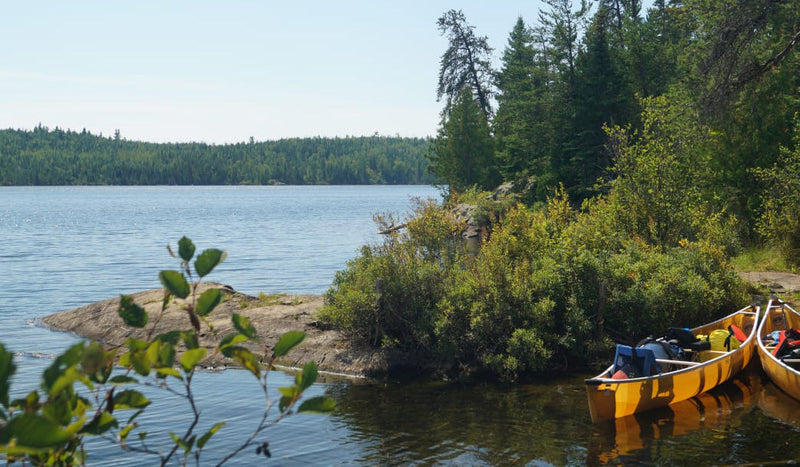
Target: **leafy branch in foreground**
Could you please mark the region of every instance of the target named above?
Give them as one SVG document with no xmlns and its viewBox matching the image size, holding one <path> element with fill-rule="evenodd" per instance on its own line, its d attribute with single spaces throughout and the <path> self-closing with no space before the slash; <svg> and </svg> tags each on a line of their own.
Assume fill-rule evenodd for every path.
<svg viewBox="0 0 800 467">
<path fill-rule="evenodd" d="M 225 251 L 209 248 L 197 255 L 192 268 L 190 264 L 195 255 L 195 245 L 185 236 L 178 243 L 177 256 L 169 246 L 169 253 L 180 260 L 180 269 L 160 271 L 159 278 L 165 290 L 160 309 L 149 328 L 145 339 L 128 338 L 124 347 L 106 348 L 99 342 L 79 342 L 57 357 L 43 373 L 40 388 L 12 401 L 10 383 L 16 369 L 12 354 L 0 343 L 0 450 L 9 464 L 19 462 L 50 466 L 83 465 L 88 457 L 84 442 L 86 437 L 99 437 L 119 446 L 123 450 L 157 457 L 161 466 L 176 462 L 186 465 L 192 457 L 196 465 L 200 465 L 204 449 L 211 438 L 227 425 L 221 420 L 201 429 L 201 413 L 192 386 L 192 379 L 208 351 L 198 343 L 202 320 L 211 328 L 206 318 L 225 298 L 224 292 L 216 288 L 208 288 L 200 294 L 200 281 L 226 258 Z M 294 385 L 279 388 L 278 413 L 269 418 L 275 403 L 269 395 L 267 381 L 274 362 L 303 341 L 306 334 L 293 330 L 283 335 L 271 349 L 259 341 L 255 328 L 248 318 L 233 313 L 232 322 L 235 332 L 223 338 L 214 351 L 232 359 L 256 378 L 264 399 L 263 411 L 255 429 L 217 463 L 221 466 L 246 449 L 254 448 L 257 455 L 270 456 L 269 445 L 258 437 L 293 411 L 305 392 L 317 379 L 318 371 L 315 362 L 309 362 L 296 375 Z M 166 440 L 152 440 L 138 420 L 152 403 L 146 394 L 136 388 L 142 386 L 162 390 L 183 400 L 187 407 L 189 422 L 179 433 L 171 432 Z M 170 304 L 175 299 L 187 313 L 191 329 L 174 330 L 154 336 L 156 327 Z M 129 327 L 145 328 L 150 320 L 147 311 L 129 296 L 121 296 L 118 314 Z M 303 400 L 295 412 L 324 413 L 332 411 L 335 404 L 329 397 L 320 396 Z M 259 357 L 243 345 L 247 341 L 263 347 L 264 355 Z"/>
</svg>

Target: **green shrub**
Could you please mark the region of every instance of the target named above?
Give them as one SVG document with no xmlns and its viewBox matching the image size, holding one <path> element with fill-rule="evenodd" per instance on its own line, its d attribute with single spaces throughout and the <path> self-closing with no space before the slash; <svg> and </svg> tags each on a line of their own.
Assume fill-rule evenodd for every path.
<svg viewBox="0 0 800 467">
<path fill-rule="evenodd" d="M 794 148 L 781 147 L 781 153 L 779 161 L 770 168 L 753 169 L 754 174 L 763 186 L 761 214 L 757 224 L 758 231 L 768 242 L 779 247 L 787 261 L 794 265 L 800 265 L 800 117 L 795 116 L 795 132 L 793 142 Z"/>
<path fill-rule="evenodd" d="M 422 349 L 459 371 L 487 371 L 510 381 L 524 374 L 540 372 L 607 359 L 614 340 L 630 342 L 651 334 L 664 333 L 670 326 L 695 326 L 732 311 L 747 301 L 742 283 L 727 260 L 731 219 L 721 214 L 686 221 L 693 225 L 671 226 L 669 232 L 693 232 L 693 238 L 654 244 L 655 235 L 640 235 L 621 217 L 615 194 L 586 201 L 580 211 L 573 208 L 561 189 L 540 209 L 517 204 L 495 219 L 490 234 L 473 257 L 459 250 L 458 226 L 453 224 L 448 210 L 432 204 L 422 205 L 408 222 L 408 232 L 387 238 L 381 246 L 366 248 L 339 274 L 327 295 L 326 316 L 332 323 L 360 340 L 377 345 L 392 342 L 409 349 Z M 374 291 L 377 280 L 382 279 L 380 296 Z"/>
<path fill-rule="evenodd" d="M 413 213 L 405 222 L 406 228 L 388 233 L 381 245 L 363 247 L 359 256 L 348 262 L 346 269 L 337 273 L 331 287 L 325 295 L 325 304 L 319 317 L 342 330 L 353 340 L 374 345 L 398 345 L 408 350 L 432 351 L 434 347 L 433 334 L 436 306 L 443 294 L 443 282 L 463 254 L 463 243 L 460 234 L 462 228 L 448 211 L 440 208 L 433 200 L 419 201 Z"/>
</svg>

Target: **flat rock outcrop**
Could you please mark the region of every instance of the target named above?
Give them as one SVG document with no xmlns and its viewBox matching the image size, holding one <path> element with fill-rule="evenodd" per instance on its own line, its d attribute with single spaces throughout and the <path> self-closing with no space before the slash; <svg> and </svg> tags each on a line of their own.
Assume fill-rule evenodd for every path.
<svg viewBox="0 0 800 467">
<path fill-rule="evenodd" d="M 256 328 L 260 341 L 259 345 L 247 344 L 254 353 L 267 356 L 280 336 L 293 329 L 307 333 L 305 340 L 277 363 L 283 367 L 298 368 L 310 360 L 316 361 L 319 371 L 351 377 L 374 377 L 384 375 L 390 370 L 385 351 L 354 346 L 338 331 L 327 329 L 318 322 L 316 315 L 323 303 L 323 297 L 312 295 L 276 295 L 258 298 L 239 293 L 226 285 L 214 283 L 201 283 L 197 295 L 210 286 L 226 290 L 226 299 L 207 317 L 200 334 L 200 345 L 207 349 L 207 357 L 201 364 L 208 368 L 224 368 L 235 363 L 214 351 L 222 338 L 235 331 L 230 317 L 234 313 L 247 317 Z M 100 341 L 109 346 L 124 346 L 127 337 L 144 339 L 150 331 L 153 336 L 173 330 L 191 330 L 191 325 L 182 300 L 175 298 L 158 320 L 164 291 L 160 289 L 137 292 L 131 297 L 149 313 L 148 325 L 144 328 L 133 328 L 126 325 L 117 313 L 119 298 L 110 299 L 44 317 L 42 321 L 48 327 Z"/>
<path fill-rule="evenodd" d="M 764 286 L 768 287 L 771 293 L 793 293 L 800 292 L 800 275 L 787 272 L 769 271 L 760 271 L 758 272 L 741 272 L 740 275 L 744 280 L 759 286 Z"/>
</svg>

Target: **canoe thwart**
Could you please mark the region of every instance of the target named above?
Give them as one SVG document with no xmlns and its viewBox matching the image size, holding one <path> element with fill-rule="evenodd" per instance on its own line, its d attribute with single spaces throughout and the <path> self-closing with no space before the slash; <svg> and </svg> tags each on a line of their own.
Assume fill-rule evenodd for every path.
<svg viewBox="0 0 800 467">
<path fill-rule="evenodd" d="M 701 362 L 689 361 L 680 360 L 660 359 L 656 359 L 656 362 L 660 364 L 668 364 L 688 366 L 693 366 L 701 364 Z"/>
</svg>

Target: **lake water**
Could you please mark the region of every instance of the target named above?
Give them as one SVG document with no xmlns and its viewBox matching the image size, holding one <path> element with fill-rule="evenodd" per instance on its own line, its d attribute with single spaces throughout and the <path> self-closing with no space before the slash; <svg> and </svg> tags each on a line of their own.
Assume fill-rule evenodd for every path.
<svg viewBox="0 0 800 467">
<path fill-rule="evenodd" d="M 321 294 L 362 244 L 381 241 L 371 215 L 377 212 L 406 213 L 413 197 L 439 197 L 435 188 L 417 186 L 280 187 L 0 187 L 0 341 L 17 354 L 18 372 L 12 391 L 21 395 L 35 388 L 42 370 L 77 337 L 39 327 L 36 318 L 126 293 L 159 287 L 157 271 L 175 267 L 164 246 L 187 234 L 200 249 L 218 247 L 228 251 L 228 258 L 209 278 L 250 294 L 280 292 Z M 330 395 L 337 401 L 337 412 L 330 416 L 302 415 L 289 417 L 266 432 L 274 465 L 593 465 L 608 464 L 713 465 L 779 463 L 800 458 L 800 405 L 763 380 L 757 367 L 705 396 L 658 411 L 602 425 L 591 425 L 581 375 L 528 384 L 414 382 L 365 384 L 331 381 L 314 385 L 309 393 Z M 253 426 L 265 404 L 250 373 L 231 370 L 196 374 L 195 386 L 205 426 L 223 419 L 229 424 L 208 444 L 204 466 L 232 448 Z M 149 430 L 152 446 L 168 445 L 168 431 L 176 431 L 187 422 L 177 400 L 155 390 L 154 405 L 139 421 Z M 90 443 L 90 465 L 152 465 L 156 459 L 123 453 L 102 440 Z M 228 465 L 252 465 L 263 461 L 253 452 L 243 453 Z M 276 371 L 270 374 L 270 389 L 290 384 L 291 376 Z"/>
</svg>

